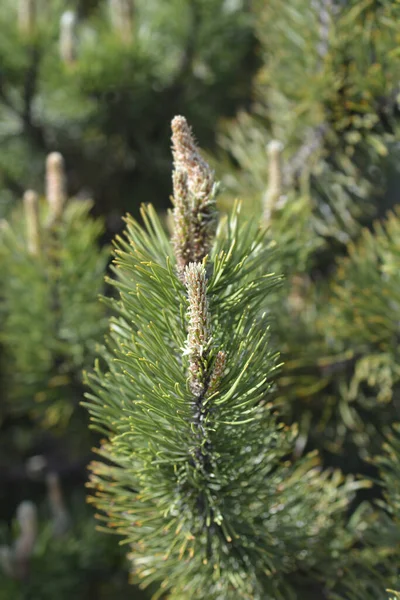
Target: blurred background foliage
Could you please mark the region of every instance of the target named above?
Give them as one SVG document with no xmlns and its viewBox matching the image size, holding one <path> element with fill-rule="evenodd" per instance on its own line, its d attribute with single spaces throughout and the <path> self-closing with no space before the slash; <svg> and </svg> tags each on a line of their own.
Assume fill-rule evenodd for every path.
<svg viewBox="0 0 400 600">
<path fill-rule="evenodd" d="M 96 211 L 110 216 L 110 228 L 127 209 L 134 213 L 140 202 L 157 199 L 160 207 L 166 207 L 170 186 L 169 123 L 174 114 L 184 113 L 201 134 L 203 143 L 211 149 L 215 144 L 216 123 L 222 115 L 233 116 L 238 108 L 249 103 L 253 75 L 259 62 L 255 52 L 256 44 L 251 15 L 245 3 L 222 0 L 172 0 L 163 4 L 154 0 L 125 3 L 130 9 L 118 9 L 118 2 L 72 2 L 36 0 L 36 10 L 30 19 L 18 17 L 18 2 L 6 0 L 0 13 L 1 41 L 0 116 L 2 124 L 0 135 L 3 150 L 0 162 L 0 174 L 5 202 L 20 194 L 28 187 L 40 188 L 45 156 L 52 150 L 62 152 L 68 166 L 68 180 L 71 193 L 86 191 L 96 199 Z"/>
<path fill-rule="evenodd" d="M 89 431 L 87 415 L 80 406 L 83 395 L 82 370 L 91 365 L 106 328 L 107 306 L 96 301 L 99 293 L 111 293 L 102 283 L 109 258 L 108 240 L 123 227 L 121 216 L 127 211 L 137 215 L 141 202 L 152 202 L 160 212 L 167 210 L 171 188 L 170 121 L 175 114 L 185 114 L 222 183 L 219 207 L 225 212 L 239 196 L 246 214 L 269 228 L 274 272 L 285 275 L 285 283 L 270 296 L 264 308 L 271 314 L 272 339 L 284 362 L 274 382 L 273 401 L 283 420 L 300 423 L 296 454 L 317 448 L 326 466 L 339 466 L 348 473 L 373 475 L 378 483 L 361 498 L 383 501 L 378 479 L 382 476 L 387 520 L 378 527 L 398 550 L 398 501 L 395 484 L 400 452 L 392 424 L 399 419 L 400 377 L 398 362 L 400 282 L 399 270 L 400 218 L 398 210 L 399 157 L 400 3 L 394 0 L 252 0 L 70 0 L 3 0 L 0 10 L 0 216 L 4 217 L 0 230 L 0 520 L 0 599 L 37 600 L 55 598 L 143 598 L 142 592 L 128 586 L 128 567 L 116 539 L 95 531 L 92 512 L 85 506 L 86 467 L 99 440 Z M 62 210 L 52 223 L 51 194 L 45 176 L 45 158 L 54 150 L 64 155 L 67 187 Z M 32 251 L 32 216 L 21 198 L 27 189 L 35 189 L 39 252 Z M 25 554 L 17 549 L 24 527 L 27 531 Z M 61 512 L 64 526 L 55 531 Z M 29 518 L 26 529 L 20 512 Z"/>
</svg>

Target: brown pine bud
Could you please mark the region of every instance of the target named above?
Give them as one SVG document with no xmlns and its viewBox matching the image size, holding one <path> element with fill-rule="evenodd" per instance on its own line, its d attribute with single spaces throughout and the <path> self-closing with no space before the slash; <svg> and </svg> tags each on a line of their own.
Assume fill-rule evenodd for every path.
<svg viewBox="0 0 400 600">
<path fill-rule="evenodd" d="M 180 115 L 172 120 L 172 150 L 174 161 L 174 191 L 173 202 L 175 206 L 175 227 L 174 244 L 179 276 L 183 278 L 184 268 L 191 262 L 201 262 L 210 252 L 216 231 L 217 219 L 216 205 L 215 201 L 216 187 L 212 170 L 200 154 L 186 119 Z"/>
<path fill-rule="evenodd" d="M 60 20 L 60 30 L 59 45 L 60 57 L 63 62 L 68 65 L 73 65 L 77 58 L 77 44 L 76 27 L 77 21 L 75 12 L 69 10 L 63 13 Z"/>
<path fill-rule="evenodd" d="M 37 193 L 31 190 L 25 191 L 24 198 L 23 197 L 26 225 L 26 236 L 28 252 L 33 256 L 40 254 L 40 230 L 39 207 L 39 198 Z"/>
<path fill-rule="evenodd" d="M 64 164 L 64 160 L 61 154 L 57 152 L 53 152 L 48 157 L 46 163 L 46 196 L 50 211 L 50 222 L 52 223 L 57 221 L 61 218 L 66 200 L 66 188 Z"/>
<path fill-rule="evenodd" d="M 219 351 L 215 359 L 213 368 L 209 383 L 207 390 L 207 396 L 211 395 L 217 391 L 219 384 L 224 373 L 226 365 L 226 353 L 223 351 Z"/>
<path fill-rule="evenodd" d="M 181 169 L 187 173 L 189 190 L 197 201 L 208 198 L 212 194 L 214 183 L 214 174 L 207 163 L 202 157 L 197 146 L 190 128 L 184 116 L 176 116 L 172 121 L 172 150 L 175 169 Z"/>
</svg>

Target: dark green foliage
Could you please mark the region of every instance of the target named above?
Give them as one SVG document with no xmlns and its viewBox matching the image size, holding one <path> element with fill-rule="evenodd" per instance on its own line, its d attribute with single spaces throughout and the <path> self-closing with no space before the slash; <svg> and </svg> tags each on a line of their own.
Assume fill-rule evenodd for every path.
<svg viewBox="0 0 400 600">
<path fill-rule="evenodd" d="M 62 529 L 56 535 L 55 522 L 49 522 L 44 510 L 37 537 L 33 526 L 33 554 L 27 556 L 28 570 L 22 572 L 14 566 L 17 548 L 23 546 L 17 523 L 11 536 L 3 520 L 9 519 L 10 511 L 14 512 L 21 496 L 31 499 L 41 495 L 30 479 L 25 459 L 40 451 L 46 455 L 42 458 L 58 471 L 62 471 L 83 483 L 91 440 L 87 430 L 86 415 L 79 406 L 83 394 L 82 367 L 92 364 L 96 343 L 102 339 L 107 323 L 105 306 L 99 302 L 99 295 L 104 289 L 104 277 L 109 257 L 108 248 L 99 249 L 99 241 L 104 229 L 102 220 L 91 217 L 92 201 L 72 199 L 65 204 L 62 158 L 54 153 L 48 158 L 47 199 L 39 200 L 35 192 L 26 192 L 23 206 L 15 210 L 9 222 L 3 221 L 0 239 L 1 269 L 1 289 L 2 399 L 0 413 L 0 475 L 1 499 L 0 598 L 47 600 L 56 597 L 84 600 L 94 597 L 105 600 L 117 593 L 139 598 L 133 589 L 128 591 L 127 572 L 122 566 L 123 560 L 116 544 L 106 541 L 95 531 L 93 523 L 86 511 L 82 514 L 83 492 L 76 498 L 71 516 L 63 516 Z"/>
<path fill-rule="evenodd" d="M 216 122 L 220 115 L 233 115 L 238 105 L 247 103 L 255 60 L 253 55 L 254 41 L 249 15 L 240 2 L 235 9 L 222 0 L 171 0 L 166 2 L 135 0 L 132 23 L 121 32 L 114 24 L 107 0 L 102 0 L 90 11 L 80 10 L 72 45 L 74 60 L 60 59 L 60 19 L 63 11 L 71 7 L 58 0 L 52 3 L 35 0 L 38 15 L 30 33 L 18 28 L 17 6 L 20 1 L 6 0 L 0 16 L 0 59 L 2 66 L 0 85 L 0 116 L 3 122 L 0 137 L 3 150 L 0 160 L 0 176 L 2 185 L 15 194 L 31 187 L 38 189 L 44 156 L 56 148 L 65 156 L 69 171 L 69 184 L 73 195 L 82 189 L 89 189 L 99 210 L 108 213 L 134 208 L 150 196 L 167 198 L 169 186 L 168 130 L 166 124 L 175 113 L 185 110 L 210 146 L 214 143 Z"/>
<path fill-rule="evenodd" d="M 399 276 L 398 271 L 400 220 L 397 212 L 388 214 L 385 221 L 376 223 L 372 231 L 364 229 L 357 243 L 348 246 L 348 257 L 338 261 L 337 271 L 334 275 L 329 288 L 324 295 L 319 309 L 320 313 L 316 324 L 331 364 L 338 367 L 330 377 L 339 388 L 344 423 L 358 437 L 358 444 L 373 453 L 377 452 L 387 427 L 399 419 L 398 317 Z"/>
<path fill-rule="evenodd" d="M 332 284 L 333 297 L 330 309 L 330 315 L 326 322 L 328 335 L 335 337 L 339 345 L 339 351 L 352 350 L 349 359 L 355 359 L 355 373 L 349 389 L 349 395 L 352 400 L 363 395 L 360 387 L 365 381 L 374 391 L 374 395 L 379 402 L 388 402 L 392 400 L 394 386 L 399 382 L 398 351 L 399 301 L 400 283 L 398 269 L 400 253 L 400 220 L 397 212 L 388 215 L 384 223 L 376 223 L 373 231 L 364 230 L 358 244 L 349 246 L 349 257 L 340 262 Z"/>
<path fill-rule="evenodd" d="M 399 476 L 400 472 L 400 425 L 396 424 L 387 439 L 384 445 L 384 452 L 376 459 L 376 463 L 379 465 L 385 497 L 386 506 L 392 515 L 397 527 L 398 527 L 400 515 L 400 480 Z"/>
<path fill-rule="evenodd" d="M 52 521 L 41 519 L 39 523 L 39 531 L 33 555 L 30 560 L 28 577 L 24 580 L 13 579 L 0 571 L 0 600 L 24 600 L 28 598 L 35 600 L 53 600 L 57 597 L 61 600 L 69 600 L 72 596 L 78 600 L 111 600 L 118 596 L 131 600 L 144 600 L 145 596 L 135 588 L 128 585 L 128 572 L 123 560 L 122 552 L 114 540 L 96 531 L 92 516 L 82 509 L 82 498 L 73 503 L 74 515 L 74 522 L 71 528 L 60 537 L 54 537 Z M 3 542 L 9 541 L 11 536 L 4 527 L 0 541 Z"/>
<path fill-rule="evenodd" d="M 232 125 L 224 128 L 220 143 L 242 170 L 228 171 L 223 180 L 229 192 L 249 198 L 253 205 L 259 203 L 268 182 L 266 144 L 272 139 L 279 139 L 284 145 L 282 174 L 284 195 L 293 191 L 309 200 L 312 218 L 312 227 L 334 249 L 359 233 L 360 222 L 369 222 L 377 209 L 377 201 L 384 205 L 391 200 L 387 197 L 388 185 L 398 162 L 397 150 L 398 124 L 397 86 L 400 74 L 398 56 L 399 24 L 399 4 L 390 0 L 360 2 L 356 0 L 342 3 L 329 0 L 294 0 L 290 2 L 254 2 L 263 65 L 255 81 L 255 99 L 250 114 L 242 113 Z"/>
<path fill-rule="evenodd" d="M 382 481 L 384 500 L 379 502 L 385 511 L 382 517 L 382 521 L 379 533 L 383 542 L 388 546 L 388 553 L 393 565 L 395 575 L 390 582 L 391 586 L 391 600 L 394 600 L 400 597 L 400 593 L 393 590 L 399 587 L 398 570 L 400 535 L 400 488 L 399 484 L 400 466 L 400 424 L 395 424 L 388 436 L 384 445 L 382 454 L 375 459 L 375 464 L 379 467 L 379 471 Z"/>
<path fill-rule="evenodd" d="M 397 213 L 390 213 L 385 221 L 376 223 L 373 230 L 363 230 L 359 240 L 347 246 L 348 257 L 337 259 L 336 269 L 328 282 L 318 274 L 314 279 L 305 273 L 294 274 L 289 279 L 283 292 L 276 295 L 275 301 L 280 310 L 274 313 L 273 332 L 281 349 L 284 366 L 279 374 L 277 396 L 280 409 L 300 423 L 300 428 L 305 437 L 311 436 L 313 447 L 323 446 L 336 453 L 344 450 L 344 446 L 350 438 L 363 457 L 370 456 L 378 451 L 387 427 L 399 418 L 398 394 L 397 301 L 399 283 L 397 275 L 399 219 Z M 284 253 L 281 258 L 285 267 Z"/>
</svg>

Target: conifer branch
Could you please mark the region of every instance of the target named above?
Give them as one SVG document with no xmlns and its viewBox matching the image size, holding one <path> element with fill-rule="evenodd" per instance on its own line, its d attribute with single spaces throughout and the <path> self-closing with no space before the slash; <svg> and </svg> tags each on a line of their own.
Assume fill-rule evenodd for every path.
<svg viewBox="0 0 400 600">
<path fill-rule="evenodd" d="M 185 119 L 178 117 L 173 121 L 175 250 L 181 283 L 171 265 L 172 248 L 152 206 L 142 210 L 144 228 L 128 217 L 126 239 L 118 239 L 115 257 L 115 285 L 120 297 L 110 302 L 115 310 L 107 346 L 102 352 L 107 371 L 98 364 L 89 378 L 92 391 L 87 397 L 93 425 L 106 437 L 99 450 L 103 460 L 93 464 L 90 486 L 96 490 L 94 501 L 109 526 L 117 530 L 130 545 L 135 575 L 143 587 L 158 584 L 154 598 L 213 600 L 295 598 L 300 574 L 312 569 L 335 582 L 342 559 L 332 563 L 333 549 L 345 556 L 352 540 L 348 536 L 338 542 L 337 532 L 343 530 L 347 509 L 355 490 L 363 484 L 340 475 L 321 472 L 314 454 L 293 462 L 286 460 L 293 453 L 296 427 L 286 427 L 276 421 L 268 401 L 272 374 L 277 368 L 277 354 L 271 347 L 267 313 L 259 313 L 271 289 L 280 279 L 267 269 L 271 254 L 265 230 L 252 221 L 242 222 L 238 205 L 226 222 L 221 222 L 215 241 L 207 236 L 208 229 L 202 221 L 199 228 L 204 252 L 201 260 L 195 258 L 198 248 L 193 241 L 195 208 L 214 199 L 214 184 L 210 169 L 200 156 Z M 212 263 L 212 271 L 207 278 L 206 262 Z"/>
</svg>

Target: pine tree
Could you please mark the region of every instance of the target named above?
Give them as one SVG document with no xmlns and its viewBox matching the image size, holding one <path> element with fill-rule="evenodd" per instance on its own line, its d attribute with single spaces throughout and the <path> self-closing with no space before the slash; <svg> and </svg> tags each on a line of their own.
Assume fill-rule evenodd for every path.
<svg viewBox="0 0 400 600">
<path fill-rule="evenodd" d="M 398 169 L 399 4 L 388 0 L 301 0 L 266 2 L 81 0 L 66 5 L 62 0 L 7 0 L 0 18 L 0 110 L 2 151 L 0 159 L 0 212 L 26 189 L 39 189 L 44 159 L 55 147 L 65 154 L 71 196 L 94 192 L 96 211 L 121 210 L 152 196 L 161 208 L 169 186 L 168 119 L 178 111 L 188 115 L 209 151 L 213 149 L 217 119 L 228 116 L 218 138 L 223 152 L 211 163 L 223 173 L 220 187 L 183 117 L 172 120 L 173 186 L 170 239 L 154 207 L 143 207 L 139 219 L 127 215 L 125 233 L 116 239 L 111 277 L 107 281 L 115 293 L 99 304 L 108 252 L 97 248 L 103 225 L 90 215 L 93 204 L 67 196 L 63 159 L 53 152 L 48 156 L 45 199 L 33 191 L 25 192 L 23 203 L 0 228 L 0 301 L 1 382 L 6 398 L 0 405 L 0 501 L 7 494 L 0 527 L 0 599 L 126 597 L 126 552 L 133 579 L 155 598 L 229 600 L 394 600 L 399 596 L 399 487 L 398 250 L 400 214 L 386 211 L 396 199 L 393 188 Z M 79 403 L 83 396 L 82 368 L 89 369 L 87 402 L 100 456 L 91 466 L 90 490 L 104 530 L 122 537 L 121 549 L 94 528 L 82 507 L 83 493 L 75 483 L 84 479 L 89 437 Z M 33 482 L 24 458 L 43 449 L 52 466 L 47 478 L 48 498 L 43 501 L 42 480 Z M 72 476 L 74 494 L 61 503 L 57 479 L 78 465 Z M 253 103 L 247 103 L 255 65 L 254 28 L 260 68 L 253 83 Z M 105 346 L 94 348 L 106 330 L 106 305 L 112 314 Z M 228 118 L 242 108 L 233 124 Z"/>
<path fill-rule="evenodd" d="M 343 476 L 338 472 L 321 471 L 315 454 L 292 460 L 297 428 L 280 424 L 270 402 L 272 377 L 278 366 L 277 353 L 271 343 L 267 317 L 261 306 L 280 281 L 268 267 L 271 251 L 264 228 L 242 217 L 239 206 L 216 226 L 215 195 L 217 189 L 212 171 L 199 153 L 185 119 L 177 116 L 172 122 L 174 204 L 173 217 L 175 228 L 172 243 L 167 237 L 152 206 L 142 209 L 143 227 L 128 216 L 126 234 L 117 240 L 114 265 L 117 299 L 110 301 L 115 315 L 110 324 L 109 339 L 94 372 L 87 376 L 93 391 L 87 398 L 93 426 L 105 437 L 98 452 L 102 459 L 92 464 L 91 486 L 95 491 L 94 502 L 109 527 L 115 529 L 129 546 L 134 579 L 143 585 L 158 584 L 154 597 L 213 599 L 246 598 L 258 599 L 347 598 L 385 598 L 384 582 L 370 569 L 378 551 L 357 552 L 354 545 L 362 543 L 366 526 L 361 509 L 348 524 L 345 516 L 356 489 L 366 484 Z"/>
<path fill-rule="evenodd" d="M 88 436 L 86 415 L 78 405 L 83 397 L 82 368 L 92 363 L 96 345 L 103 337 L 106 327 L 106 310 L 97 297 L 104 288 L 104 276 L 109 257 L 108 247 L 98 248 L 104 222 L 91 216 L 92 201 L 68 198 L 63 157 L 58 153 L 52 153 L 47 158 L 45 198 L 30 190 L 25 193 L 22 206 L 16 208 L 8 221 L 3 221 L 0 235 L 1 279 L 0 299 L 2 399 L 0 411 L 0 462 L 2 511 L 0 525 L 0 599 L 43 598 L 85 598 L 90 590 L 100 598 L 107 598 L 107 574 L 119 567 L 123 579 L 123 562 L 117 550 L 95 533 L 92 519 L 83 509 L 84 493 L 76 494 L 70 516 L 57 484 L 59 471 L 69 478 L 83 478 L 92 439 Z M 48 500 L 44 500 L 40 481 L 33 480 L 25 459 L 30 455 L 32 464 L 48 460 L 50 470 L 47 474 Z M 12 509 L 16 516 L 11 526 L 7 527 L 7 513 Z M 125 589 L 117 576 L 114 580 L 114 591 Z M 40 450 L 47 458 L 33 456 Z"/>
<path fill-rule="evenodd" d="M 388 214 L 384 221 L 375 223 L 373 231 L 364 229 L 357 244 L 351 244 L 348 250 L 348 257 L 339 261 L 337 270 L 331 283 L 329 308 L 322 317 L 325 322 L 325 329 L 328 339 L 332 340 L 332 353 L 345 357 L 352 367 L 345 386 L 342 386 L 343 395 L 350 406 L 355 404 L 361 407 L 367 427 L 377 428 L 381 433 L 385 425 L 390 425 L 399 418 L 398 392 L 399 388 L 399 375 L 397 351 L 398 322 L 397 315 L 397 293 L 399 282 L 397 269 L 399 250 L 397 238 L 400 230 L 400 223 L 398 211 Z"/>
</svg>

